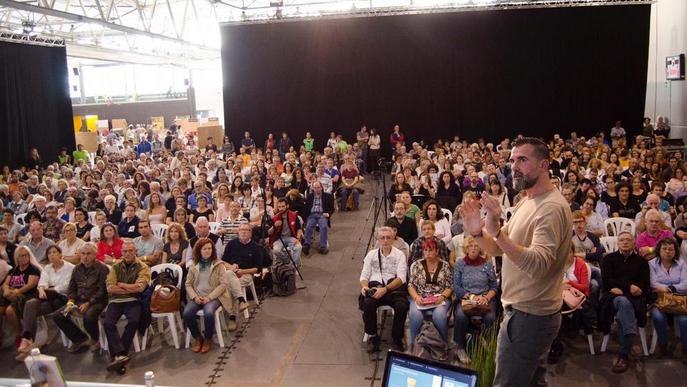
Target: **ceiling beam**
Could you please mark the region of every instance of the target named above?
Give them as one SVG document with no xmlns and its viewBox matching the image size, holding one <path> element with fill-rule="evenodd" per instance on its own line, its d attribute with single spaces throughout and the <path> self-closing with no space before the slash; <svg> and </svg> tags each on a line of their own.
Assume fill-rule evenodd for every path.
<svg viewBox="0 0 687 387">
<path fill-rule="evenodd" d="M 168 41 L 177 44 L 200 50 L 208 51 L 215 54 L 219 51 L 214 48 L 188 42 L 181 39 L 142 30 L 114 23 L 99 19 L 62 11 L 28 4 L 12 0 L 0 0 L 0 6 L 2 6 L 18 10 L 70 20 L 77 22 L 99 25 L 106 28 L 130 34 L 141 35 L 147 36 L 156 39 Z"/>
</svg>

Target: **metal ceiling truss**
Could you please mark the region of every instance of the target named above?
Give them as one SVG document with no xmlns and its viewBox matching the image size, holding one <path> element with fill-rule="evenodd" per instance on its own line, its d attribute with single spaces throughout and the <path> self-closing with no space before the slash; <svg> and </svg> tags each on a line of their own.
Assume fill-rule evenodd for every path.
<svg viewBox="0 0 687 387">
<path fill-rule="evenodd" d="M 26 42 L 38 37 L 48 40 L 63 40 L 71 52 L 78 52 L 78 56 L 88 57 L 88 48 L 93 48 L 93 59 L 104 57 L 146 63 L 158 61 L 163 63 L 213 59 L 219 58 L 220 41 L 217 23 L 260 23 L 324 17 L 362 17 L 420 13 L 457 12 L 492 9 L 544 8 L 583 6 L 641 4 L 654 2 L 649 0 L 440 0 L 433 1 L 421 0 L 20 0 L 0 0 L 0 31 L 6 39 L 24 39 L 17 35 L 27 34 Z"/>
</svg>

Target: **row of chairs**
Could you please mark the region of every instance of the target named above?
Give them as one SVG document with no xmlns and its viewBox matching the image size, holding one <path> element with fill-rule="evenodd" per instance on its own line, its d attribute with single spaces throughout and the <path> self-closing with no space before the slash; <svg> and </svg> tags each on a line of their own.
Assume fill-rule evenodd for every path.
<svg viewBox="0 0 687 387">
<path fill-rule="evenodd" d="M 164 323 L 166 319 L 171 334 L 173 343 L 176 349 L 180 349 L 179 328 L 183 327 L 183 323 L 180 311 L 166 313 L 151 313 L 152 321 L 157 323 L 157 333 L 164 336 Z M 165 263 L 167 264 L 159 264 L 151 268 L 151 273 L 160 273 L 168 269 L 172 270 L 177 278 L 177 288 L 180 289 L 183 285 L 183 270 L 180 265 Z M 224 317 L 224 311 L 221 306 L 215 313 L 215 332 L 220 347 L 225 347 L 223 329 L 226 325 L 226 321 Z M 137 333 L 134 337 L 133 344 L 135 353 L 146 349 L 149 341 L 155 333 L 152 322 L 151 326 L 144 332 L 142 340 Z M 108 344 L 103 325 L 101 320 L 98 321 L 101 350 L 108 351 Z M 254 302 L 259 305 L 259 301 L 254 283 L 252 283 L 242 288 L 244 299 L 248 300 L 247 295 L 248 288 L 250 289 Z M 185 348 L 190 347 L 191 335 L 191 331 L 187 328 L 185 332 Z M 63 332 L 60 331 L 62 344 L 66 347 L 70 345 L 70 341 Z M 73 317 L 75 323 L 83 330 L 83 319 L 78 316 Z M 204 327 L 203 319 L 204 315 L 201 309 L 196 315 L 200 320 L 201 331 Z M 247 308 L 244 312 L 244 318 L 247 319 L 251 316 Z M 44 317 L 41 317 L 43 326 L 47 328 L 47 322 Z M 120 320 L 125 320 L 124 315 Z"/>
</svg>

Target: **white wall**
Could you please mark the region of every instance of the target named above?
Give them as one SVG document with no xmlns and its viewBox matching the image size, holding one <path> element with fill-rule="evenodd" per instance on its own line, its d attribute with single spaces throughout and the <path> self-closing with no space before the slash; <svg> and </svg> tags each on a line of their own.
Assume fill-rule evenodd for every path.
<svg viewBox="0 0 687 387">
<path fill-rule="evenodd" d="M 209 61 L 193 63 L 191 71 L 192 82 L 195 89 L 195 96 L 196 110 L 209 110 L 214 112 L 214 116 L 219 118 L 222 125 L 224 124 L 223 109 L 223 85 L 222 78 L 221 59 Z"/>
<path fill-rule="evenodd" d="M 687 52 L 687 0 L 658 0 L 652 6 L 650 36 L 645 116 L 650 117 L 655 122 L 656 116 L 661 115 L 669 119 L 671 127 L 670 137 L 677 138 L 682 137 L 687 143 L 687 80 L 679 81 L 665 81 L 665 57 Z"/>
</svg>

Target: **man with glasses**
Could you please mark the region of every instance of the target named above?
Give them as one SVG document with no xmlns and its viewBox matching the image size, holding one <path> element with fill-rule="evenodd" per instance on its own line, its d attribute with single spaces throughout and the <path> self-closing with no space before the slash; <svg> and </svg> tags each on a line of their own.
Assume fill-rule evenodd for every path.
<svg viewBox="0 0 687 387">
<path fill-rule="evenodd" d="M 620 345 L 619 355 L 612 368 L 613 373 L 622 373 L 626 371 L 629 365 L 629 355 L 633 339 L 636 335 L 637 326 L 642 327 L 646 326 L 646 296 L 649 290 L 650 280 L 650 272 L 648 264 L 634 249 L 634 239 L 631 233 L 626 230 L 618 234 L 618 251 L 605 255 L 601 266 L 604 294 L 601 301 L 601 309 L 599 327 L 604 334 L 609 334 L 614 317 L 618 324 L 618 337 Z"/>
<path fill-rule="evenodd" d="M 392 330 L 393 346 L 395 350 L 404 351 L 404 326 L 409 307 L 407 292 L 404 286 L 407 276 L 407 266 L 405 254 L 393 246 L 394 234 L 390 227 L 382 227 L 377 230 L 377 238 L 381 247 L 372 250 L 365 256 L 360 277 L 363 317 L 365 328 L 365 332 L 368 336 L 368 348 L 370 352 L 379 351 L 381 340 L 377 333 L 377 307 L 384 305 L 390 305 L 394 310 L 393 326 Z"/>
<path fill-rule="evenodd" d="M 641 212 L 637 214 L 634 220 L 637 227 L 637 232 L 643 231 L 646 227 L 644 220 L 645 220 L 645 216 L 648 210 L 653 209 L 657 210 L 659 213 L 663 222 L 668 229 L 672 229 L 673 227 L 671 216 L 668 212 L 660 211 L 661 198 L 656 194 L 652 193 L 647 196 L 645 203 L 642 206 Z"/>
<path fill-rule="evenodd" d="M 211 195 L 206 191 L 206 185 L 204 181 L 199 179 L 194 182 L 194 186 L 193 193 L 188 196 L 188 205 L 190 210 L 196 210 L 198 206 L 198 200 L 197 202 L 198 197 L 202 195 L 206 198 L 208 207 L 212 207 L 212 203 L 213 204 Z"/>
</svg>

